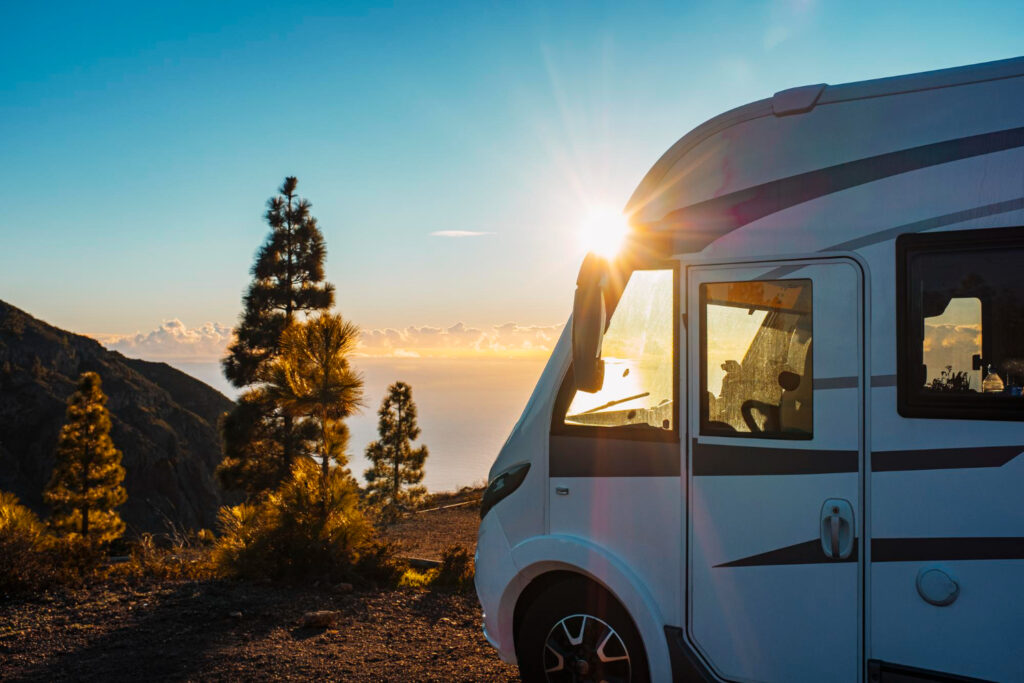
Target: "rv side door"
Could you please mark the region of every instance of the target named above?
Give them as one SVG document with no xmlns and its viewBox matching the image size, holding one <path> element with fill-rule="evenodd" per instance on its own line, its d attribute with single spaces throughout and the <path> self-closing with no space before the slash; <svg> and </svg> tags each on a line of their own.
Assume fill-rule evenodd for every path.
<svg viewBox="0 0 1024 683">
<path fill-rule="evenodd" d="M 861 557 L 857 550 L 864 523 L 861 500 L 863 349 L 862 274 L 858 263 L 843 258 L 772 263 L 689 267 L 687 294 L 688 338 L 688 539 L 687 606 L 690 639 L 714 670 L 729 680 L 855 682 L 860 680 Z"/>
</svg>

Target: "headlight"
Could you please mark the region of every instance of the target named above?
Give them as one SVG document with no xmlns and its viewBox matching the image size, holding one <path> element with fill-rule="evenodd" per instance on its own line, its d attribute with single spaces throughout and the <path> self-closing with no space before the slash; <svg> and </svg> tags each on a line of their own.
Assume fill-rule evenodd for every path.
<svg viewBox="0 0 1024 683">
<path fill-rule="evenodd" d="M 482 520 L 493 506 L 516 490 L 523 482 L 530 468 L 530 463 L 522 463 L 511 467 L 495 477 L 488 485 L 483 495 L 481 505 L 480 516 Z"/>
</svg>

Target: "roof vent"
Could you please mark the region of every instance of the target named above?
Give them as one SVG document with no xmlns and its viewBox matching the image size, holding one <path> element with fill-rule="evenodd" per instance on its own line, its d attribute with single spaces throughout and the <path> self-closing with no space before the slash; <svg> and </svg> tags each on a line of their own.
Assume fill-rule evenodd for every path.
<svg viewBox="0 0 1024 683">
<path fill-rule="evenodd" d="M 798 87 L 776 92 L 772 99 L 772 108 L 775 116 L 784 116 L 805 113 L 813 109 L 821 94 L 828 85 L 823 83 L 819 84 Z"/>
</svg>

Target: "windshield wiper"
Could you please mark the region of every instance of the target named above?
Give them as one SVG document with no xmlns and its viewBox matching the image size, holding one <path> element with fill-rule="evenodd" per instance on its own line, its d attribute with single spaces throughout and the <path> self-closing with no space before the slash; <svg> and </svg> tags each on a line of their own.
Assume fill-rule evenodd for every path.
<svg viewBox="0 0 1024 683">
<path fill-rule="evenodd" d="M 640 398 L 642 398 L 650 395 L 650 392 L 644 392 L 642 393 L 624 398 L 611 401 L 591 409 L 578 413 L 578 415 L 583 415 L 597 412 L 616 405 Z"/>
</svg>

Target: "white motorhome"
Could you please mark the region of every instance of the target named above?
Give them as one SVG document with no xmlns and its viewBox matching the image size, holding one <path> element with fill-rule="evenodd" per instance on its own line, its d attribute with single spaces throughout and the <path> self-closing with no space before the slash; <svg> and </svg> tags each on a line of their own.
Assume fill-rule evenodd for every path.
<svg viewBox="0 0 1024 683">
<path fill-rule="evenodd" d="M 493 465 L 482 508 L 476 570 L 486 636 L 505 661 L 518 663 L 526 681 L 897 681 L 1024 680 L 1024 245 L 1024 58 L 837 86 L 798 87 L 720 115 L 685 135 L 650 169 L 626 207 L 632 233 L 616 258 L 587 257 L 579 274 L 572 316 L 517 424 Z"/>
</svg>

